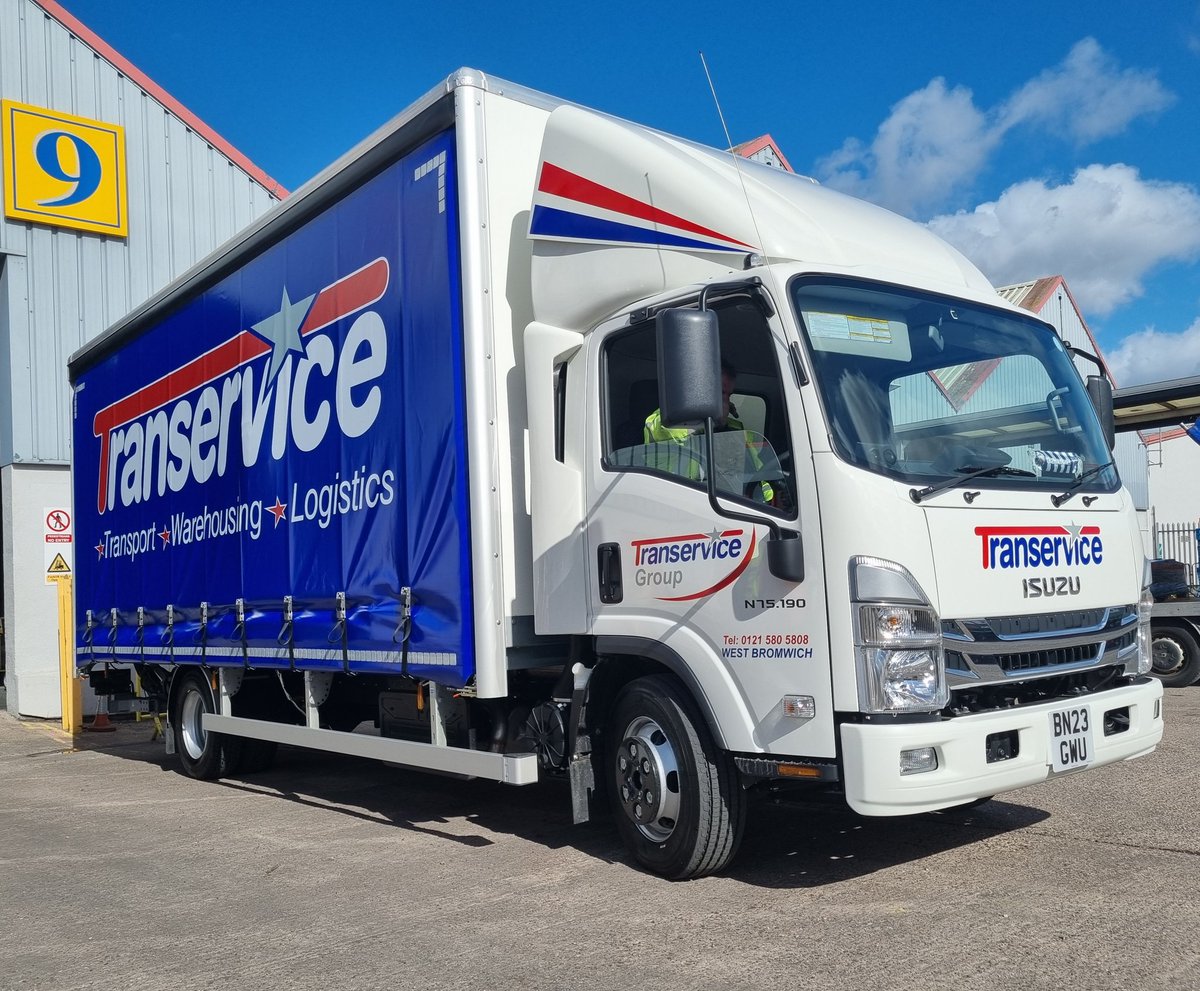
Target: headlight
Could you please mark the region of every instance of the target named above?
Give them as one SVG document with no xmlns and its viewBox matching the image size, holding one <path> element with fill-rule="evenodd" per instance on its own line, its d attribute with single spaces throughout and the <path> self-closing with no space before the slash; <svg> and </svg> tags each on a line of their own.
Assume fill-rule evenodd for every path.
<svg viewBox="0 0 1200 991">
<path fill-rule="evenodd" d="M 873 675 L 869 683 L 872 694 L 871 707 L 878 711 L 909 711 L 927 709 L 940 709 L 946 704 L 944 666 L 940 648 L 929 648 L 918 650 L 902 649 L 898 650 L 878 649 L 864 651 Z"/>
<path fill-rule="evenodd" d="M 911 575 L 899 565 L 873 558 L 859 557 L 851 561 L 850 572 L 851 594 L 855 609 L 855 634 L 859 667 L 860 707 L 867 712 L 898 712 L 935 711 L 944 707 L 949 700 L 939 617 Z"/>
<path fill-rule="evenodd" d="M 1149 673 L 1152 668 L 1151 614 L 1154 603 L 1150 588 L 1151 578 L 1150 560 L 1146 560 L 1143 575 L 1143 587 L 1138 607 L 1137 654 L 1136 673 L 1140 675 Z"/>
</svg>

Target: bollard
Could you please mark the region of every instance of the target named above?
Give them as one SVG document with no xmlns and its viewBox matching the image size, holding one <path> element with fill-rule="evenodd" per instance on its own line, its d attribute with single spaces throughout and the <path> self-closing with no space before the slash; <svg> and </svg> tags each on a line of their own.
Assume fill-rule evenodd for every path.
<svg viewBox="0 0 1200 991">
<path fill-rule="evenodd" d="M 83 727 L 82 687 L 77 674 L 75 663 L 73 610 L 72 605 L 72 580 L 69 576 L 57 579 L 61 709 L 62 728 L 73 736 L 79 734 Z"/>
</svg>

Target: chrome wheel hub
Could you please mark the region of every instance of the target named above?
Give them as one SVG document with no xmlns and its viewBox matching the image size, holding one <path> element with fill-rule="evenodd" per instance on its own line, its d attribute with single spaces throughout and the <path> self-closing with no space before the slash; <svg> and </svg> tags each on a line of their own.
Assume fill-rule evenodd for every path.
<svg viewBox="0 0 1200 991">
<path fill-rule="evenodd" d="M 192 689 L 186 692 L 180 710 L 180 720 L 181 740 L 185 751 L 192 760 L 197 760 L 203 755 L 206 739 L 206 733 L 202 725 L 202 718 L 205 711 L 203 700 L 199 691 Z"/>
<path fill-rule="evenodd" d="M 669 838 L 675 829 L 680 809 L 679 775 L 677 758 L 670 741 L 659 725 L 652 719 L 643 716 L 633 720 L 626 729 L 616 757 L 616 780 L 623 811 L 646 838 L 654 842 L 662 842 Z"/>
<path fill-rule="evenodd" d="M 1154 671 L 1160 674 L 1171 674 L 1181 668 L 1185 660 L 1183 651 L 1178 643 L 1169 639 L 1161 639 L 1153 642 L 1152 649 L 1152 663 Z"/>
</svg>

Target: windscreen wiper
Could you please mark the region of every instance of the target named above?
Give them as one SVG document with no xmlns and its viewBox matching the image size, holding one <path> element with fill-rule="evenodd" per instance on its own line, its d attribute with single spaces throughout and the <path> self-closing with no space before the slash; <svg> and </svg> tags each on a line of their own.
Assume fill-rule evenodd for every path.
<svg viewBox="0 0 1200 991">
<path fill-rule="evenodd" d="M 957 486 L 977 477 L 1005 475 L 1036 477 L 1035 473 L 1022 469 L 1009 467 L 1008 465 L 994 465 L 982 468 L 967 465 L 954 469 L 962 473 L 944 481 L 921 489 L 910 489 L 910 496 L 914 502 L 919 504 L 924 498 Z"/>
<path fill-rule="evenodd" d="M 1062 505 L 1074 495 L 1076 490 L 1085 482 L 1107 468 L 1113 465 L 1115 461 L 1111 460 L 1104 464 L 1097 465 L 1084 472 L 1062 493 L 1051 497 L 1051 502 L 1056 508 Z"/>
</svg>

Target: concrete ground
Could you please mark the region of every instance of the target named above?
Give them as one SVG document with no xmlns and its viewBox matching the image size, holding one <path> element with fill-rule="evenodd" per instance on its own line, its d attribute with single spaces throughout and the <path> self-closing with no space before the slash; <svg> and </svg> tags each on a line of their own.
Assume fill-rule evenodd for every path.
<svg viewBox="0 0 1200 991">
<path fill-rule="evenodd" d="M 1200 687 L 1167 691 L 1165 742 L 1153 756 L 1002 796 L 972 811 L 872 821 L 837 810 L 757 805 L 740 855 L 725 875 L 678 885 L 636 871 L 608 821 L 572 827 L 565 789 L 553 783 L 523 789 L 420 775 L 372 763 L 287 750 L 270 773 L 206 784 L 180 775 L 145 721 L 72 741 L 52 726 L 0 717 L 0 988 L 111 989 L 415 988 L 1012 989 L 1179 989 L 1200 987 L 1200 953 L 1194 936 L 1200 899 L 1200 693 Z"/>
</svg>

